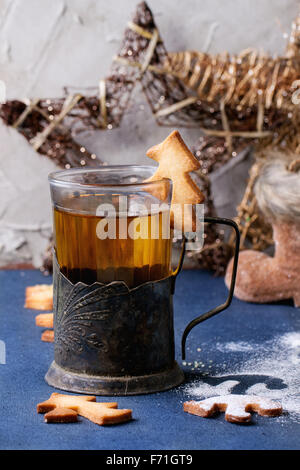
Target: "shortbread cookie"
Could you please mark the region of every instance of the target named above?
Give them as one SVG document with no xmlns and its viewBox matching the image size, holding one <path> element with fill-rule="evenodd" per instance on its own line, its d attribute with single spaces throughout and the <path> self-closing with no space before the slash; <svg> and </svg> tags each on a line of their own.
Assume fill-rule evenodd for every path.
<svg viewBox="0 0 300 470">
<path fill-rule="evenodd" d="M 262 416 L 278 416 L 282 414 L 282 406 L 278 402 L 262 397 L 250 395 L 241 395 L 231 394 L 233 395 L 220 396 L 208 398 L 202 401 L 193 401 L 185 402 L 183 406 L 184 411 L 202 417 L 208 418 L 219 412 L 225 412 L 225 419 L 230 422 L 235 423 L 249 423 L 251 420 L 251 416 L 250 412 L 256 412 Z"/>
<path fill-rule="evenodd" d="M 41 284 L 43 285 L 39 285 L 31 286 L 26 288 L 25 303 L 24 307 L 30 309 L 43 310 L 53 310 L 53 286 L 51 285 Z"/>
<path fill-rule="evenodd" d="M 47 313 L 45 314 L 40 314 L 35 317 L 36 326 L 47 328 L 53 328 L 53 313 Z"/>
<path fill-rule="evenodd" d="M 196 227 L 195 211 L 192 207 L 190 213 L 186 213 L 184 220 L 183 219 L 185 205 L 193 205 L 202 203 L 204 200 L 204 195 L 194 182 L 189 173 L 200 168 L 200 164 L 186 145 L 179 132 L 175 130 L 161 143 L 150 148 L 147 152 L 147 156 L 158 162 L 159 166 L 153 176 L 146 181 L 156 181 L 165 178 L 171 179 L 173 184 L 173 193 L 171 207 L 171 226 L 176 229 L 183 231 L 195 231 Z"/>
<path fill-rule="evenodd" d="M 78 396 L 53 393 L 48 400 L 37 405 L 37 413 L 47 413 L 57 408 L 64 408 L 71 409 L 80 415 L 99 425 L 117 424 L 128 421 L 132 419 L 132 410 L 128 409 L 117 409 L 119 405 L 115 402 L 96 403 L 96 396 Z"/>
<path fill-rule="evenodd" d="M 41 338 L 41 340 L 45 342 L 54 342 L 54 330 L 46 330 L 42 333 Z"/>
<path fill-rule="evenodd" d="M 71 409 L 67 408 L 56 408 L 51 411 L 46 413 L 44 417 L 46 423 L 66 423 L 77 422 L 78 420 L 78 413 L 75 411 Z"/>
</svg>

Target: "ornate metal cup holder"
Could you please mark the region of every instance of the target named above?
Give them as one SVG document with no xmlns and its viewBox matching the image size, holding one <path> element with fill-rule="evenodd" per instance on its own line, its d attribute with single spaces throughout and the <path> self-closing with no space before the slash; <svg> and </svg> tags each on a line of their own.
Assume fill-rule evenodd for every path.
<svg viewBox="0 0 300 470">
<path fill-rule="evenodd" d="M 68 391 L 80 393 L 111 396 L 114 395 L 119 396 L 123 396 L 154 393 L 155 392 L 168 390 L 180 384 L 184 381 L 184 375 L 176 360 L 172 369 L 148 375 L 116 377 L 102 376 L 96 376 L 71 372 L 61 368 L 53 361 L 46 375 L 46 382 L 53 387 Z"/>
<path fill-rule="evenodd" d="M 156 281 L 145 283 L 133 289 L 129 289 L 123 281 L 118 281 L 107 284 L 96 283 L 89 285 L 82 283 L 73 284 L 61 272 L 54 254 L 54 286 L 54 326 L 55 334 L 54 359 L 45 377 L 46 382 L 51 386 L 68 391 L 101 395 L 130 395 L 150 393 L 167 390 L 183 382 L 184 374 L 175 361 L 173 315 L 173 296 L 176 278 L 182 267 L 185 251 L 185 240 L 178 267 L 169 277 Z M 236 234 L 236 245 L 234 266 L 230 292 L 226 302 L 190 323 L 183 334 L 182 347 L 182 355 L 185 356 L 185 342 L 188 334 L 195 325 L 226 309 L 231 303 L 235 280 L 239 247 L 239 232 L 235 223 L 228 219 L 204 218 L 205 223 L 220 223 L 234 227 Z"/>
<path fill-rule="evenodd" d="M 72 284 L 61 272 L 54 255 L 54 304 L 55 358 L 45 377 L 48 384 L 61 389 L 76 392 L 103 395 L 127 395 L 156 392 L 169 389 L 183 382 L 185 376 L 174 359 L 173 303 L 172 298 L 177 271 L 167 278 L 158 281 L 145 283 L 131 290 L 122 280 L 108 284 L 95 283 L 89 286 L 83 283 Z"/>
</svg>

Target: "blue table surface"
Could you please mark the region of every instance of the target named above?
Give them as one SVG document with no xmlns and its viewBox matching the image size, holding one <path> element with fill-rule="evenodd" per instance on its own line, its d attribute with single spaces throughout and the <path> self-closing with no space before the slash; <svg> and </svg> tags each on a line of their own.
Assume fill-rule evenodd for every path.
<svg viewBox="0 0 300 470">
<path fill-rule="evenodd" d="M 39 271 L 0 271 L 0 338 L 6 347 L 6 364 L 0 364 L 0 449 L 62 449 L 151 450 L 234 449 L 300 449 L 300 424 L 288 417 L 266 418 L 254 415 L 252 425 L 236 425 L 226 422 L 222 414 L 212 419 L 205 419 L 182 412 L 182 403 L 191 398 L 186 392 L 186 384 L 170 391 L 148 395 L 116 398 L 120 408 L 133 408 L 134 421 L 119 426 L 101 427 L 81 417 L 79 423 L 67 424 L 45 424 L 42 415 L 36 413 L 36 404 L 47 399 L 54 390 L 44 382 L 44 376 L 53 358 L 53 344 L 40 341 L 41 329 L 35 326 L 35 315 L 40 312 L 23 309 L 25 286 L 41 283 L 51 283 L 52 278 L 45 278 Z M 231 364 L 241 365 L 249 353 L 233 352 L 223 352 L 215 346 L 217 342 L 235 342 L 244 341 L 259 344 L 269 341 L 277 335 L 299 330 L 299 311 L 290 304 L 253 305 L 234 299 L 230 309 L 196 327 L 188 337 L 187 362 L 201 361 L 206 366 L 192 371 L 190 365 L 182 366 L 186 374 L 186 383 L 201 379 L 210 384 L 214 384 L 214 376 L 219 374 L 230 377 Z M 174 297 L 177 358 L 180 364 L 180 338 L 186 324 L 196 316 L 223 302 L 228 293 L 222 278 L 215 278 L 209 273 L 201 271 L 184 271 L 179 276 Z M 242 376 L 234 379 L 240 382 L 233 393 L 244 393 L 249 385 L 255 383 L 255 376 Z M 111 401 L 110 397 L 98 397 L 98 401 Z M 272 380 L 267 380 L 272 389 Z"/>
</svg>

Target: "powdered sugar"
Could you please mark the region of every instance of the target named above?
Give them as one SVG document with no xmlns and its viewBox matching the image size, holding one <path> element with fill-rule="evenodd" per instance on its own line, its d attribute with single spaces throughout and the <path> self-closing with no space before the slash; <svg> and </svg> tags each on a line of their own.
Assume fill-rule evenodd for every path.
<svg viewBox="0 0 300 470">
<path fill-rule="evenodd" d="M 300 349 L 300 333 L 293 332 L 287 334 L 281 338 L 281 343 L 286 345 L 287 347 L 291 348 L 295 348 L 299 347 Z"/>
<path fill-rule="evenodd" d="M 242 352 L 253 351 L 254 347 L 253 345 L 245 342 L 240 341 L 242 342 L 229 342 L 224 344 L 222 343 L 218 343 L 216 344 L 216 348 L 222 352 L 230 351 L 235 352 Z"/>
<path fill-rule="evenodd" d="M 206 383 L 202 381 L 197 382 L 194 384 L 186 387 L 186 392 L 195 397 L 201 397 L 205 398 L 206 397 L 219 396 L 231 393 L 232 389 L 240 382 L 236 380 L 226 380 L 218 385 L 213 386 Z"/>
<path fill-rule="evenodd" d="M 289 418 L 300 422 L 300 333 L 290 332 L 281 336 L 277 336 L 262 345 L 258 344 L 253 345 L 244 342 L 236 343 L 218 343 L 217 348 L 224 353 L 224 360 L 226 360 L 226 353 L 239 352 L 249 352 L 248 358 L 242 366 L 234 367 L 230 370 L 226 376 L 222 375 L 211 376 L 206 379 L 197 381 L 186 386 L 184 391 L 191 398 L 204 398 L 228 394 L 235 393 L 236 389 L 242 381 L 251 383 L 245 391 L 247 395 L 257 395 L 281 402 L 283 409 L 289 413 Z M 275 385 L 269 384 L 274 378 L 276 381 Z"/>
</svg>

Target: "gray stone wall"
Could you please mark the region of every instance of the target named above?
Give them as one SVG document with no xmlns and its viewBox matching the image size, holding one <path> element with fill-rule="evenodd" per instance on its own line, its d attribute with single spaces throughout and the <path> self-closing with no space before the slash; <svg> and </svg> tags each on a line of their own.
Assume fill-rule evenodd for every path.
<svg viewBox="0 0 300 470">
<path fill-rule="evenodd" d="M 44 97 L 61 96 L 63 86 L 95 86 L 100 78 L 108 73 L 112 57 L 116 52 L 126 24 L 135 8 L 137 0 L 0 0 L 0 79 L 5 81 L 7 88 L 7 98 Z M 284 32 L 289 32 L 291 22 L 298 12 L 299 0 L 186 0 L 181 2 L 172 0 L 148 0 L 168 50 L 200 49 L 215 53 L 226 49 L 233 53 L 248 47 L 259 47 L 274 54 L 283 53 L 285 45 Z M 55 168 L 49 160 L 35 153 L 28 143 L 15 131 L 0 124 L 0 267 L 12 262 L 31 262 L 38 267 L 51 229 L 51 213 L 47 177 L 48 173 Z M 122 127 L 111 132 L 98 132 L 81 136 L 81 142 L 104 159 L 112 163 L 146 163 L 145 149 L 164 138 L 169 129 L 157 127 L 139 89 L 137 89 L 123 121 Z M 200 132 L 196 130 L 181 130 L 187 142 L 192 146 Z"/>
</svg>

